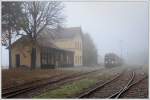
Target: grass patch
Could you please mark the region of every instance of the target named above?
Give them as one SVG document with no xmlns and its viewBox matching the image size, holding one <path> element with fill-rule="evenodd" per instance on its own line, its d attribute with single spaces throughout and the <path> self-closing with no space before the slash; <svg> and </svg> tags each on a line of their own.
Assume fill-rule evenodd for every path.
<svg viewBox="0 0 150 100">
<path fill-rule="evenodd" d="M 50 90 L 45 93 L 39 95 L 33 98 L 66 98 L 71 96 L 77 93 L 79 93 L 83 90 L 96 83 L 98 81 L 94 79 L 83 79 L 78 81 L 77 81 L 70 84 L 65 84 L 67 85 L 62 86 L 59 88 L 55 90 Z"/>
</svg>

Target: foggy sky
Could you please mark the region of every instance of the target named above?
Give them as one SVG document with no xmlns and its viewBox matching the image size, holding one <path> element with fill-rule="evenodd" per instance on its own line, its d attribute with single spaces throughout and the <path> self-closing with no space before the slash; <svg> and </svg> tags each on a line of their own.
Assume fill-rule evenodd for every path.
<svg viewBox="0 0 150 100">
<path fill-rule="evenodd" d="M 121 46 L 123 49 L 123 57 L 131 61 L 130 59 L 139 58 L 140 58 L 142 54 L 143 59 L 147 59 L 148 51 L 148 3 L 146 2 L 64 2 L 65 7 L 64 12 L 66 16 L 66 21 L 65 26 L 68 27 L 81 27 L 84 33 L 89 33 L 93 39 L 94 42 L 98 50 L 99 54 L 103 57 L 105 53 L 113 52 L 118 54 L 119 56 L 121 53 Z M 2 65 L 8 65 L 8 54 L 4 48 L 2 48 Z M 119 42 L 122 41 L 122 43 Z"/>
<path fill-rule="evenodd" d="M 66 26 L 70 27 L 71 26 L 81 26 L 83 32 L 88 33 L 91 35 L 97 47 L 99 54 L 99 55 L 104 56 L 105 53 L 113 52 L 119 54 L 117 55 L 121 55 L 121 47 L 122 49 L 122 54 L 125 59 L 129 61 L 136 58 L 138 60 L 142 59 L 140 57 L 144 59 L 148 58 L 148 3 L 146 2 L 65 2 L 66 7 L 65 12 L 67 16 L 67 22 Z M 122 41 L 121 43 L 119 42 Z"/>
</svg>

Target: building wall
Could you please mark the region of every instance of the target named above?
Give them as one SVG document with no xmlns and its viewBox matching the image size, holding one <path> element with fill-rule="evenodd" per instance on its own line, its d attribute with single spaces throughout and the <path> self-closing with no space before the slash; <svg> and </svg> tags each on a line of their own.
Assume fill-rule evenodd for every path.
<svg viewBox="0 0 150 100">
<path fill-rule="evenodd" d="M 82 57 L 83 59 L 82 52 L 82 39 L 80 35 L 76 35 L 74 38 L 64 39 L 56 40 L 55 39 L 54 44 L 60 48 L 69 50 L 74 51 L 74 66 L 81 66 L 82 64 Z"/>
<path fill-rule="evenodd" d="M 25 66 L 30 67 L 31 63 L 31 55 L 30 57 L 31 52 L 29 48 L 31 47 L 27 46 L 24 47 L 20 45 L 16 45 L 12 47 L 12 57 L 11 55 L 12 59 L 12 66 L 15 67 L 16 67 L 16 55 L 19 54 L 20 56 L 20 65 L 27 65 Z"/>
<path fill-rule="evenodd" d="M 74 62 L 76 66 L 80 65 L 79 66 L 84 64 L 82 63 L 83 55 L 82 50 L 83 52 L 82 43 L 82 39 L 80 35 L 76 35 L 78 36 L 74 37 L 75 53 L 74 58 Z"/>
<path fill-rule="evenodd" d="M 19 54 L 20 56 L 20 65 L 24 65 L 28 67 L 31 67 L 31 46 L 32 48 L 31 44 L 27 44 L 29 45 L 24 46 L 26 45 L 22 46 L 24 45 L 20 46 L 22 45 L 16 45 L 12 47 L 12 55 L 11 53 L 12 61 L 12 67 L 16 67 L 16 55 Z M 40 49 L 36 47 L 37 48 L 36 51 L 36 67 L 40 67 Z"/>
</svg>

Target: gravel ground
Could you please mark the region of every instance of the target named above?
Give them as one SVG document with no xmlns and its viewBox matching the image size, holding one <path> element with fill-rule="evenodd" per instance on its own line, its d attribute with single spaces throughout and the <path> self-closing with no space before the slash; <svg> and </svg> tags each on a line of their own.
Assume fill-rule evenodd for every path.
<svg viewBox="0 0 150 100">
<path fill-rule="evenodd" d="M 68 75 L 73 73 L 74 71 L 61 70 L 60 68 L 60 70 L 56 69 L 58 70 L 54 69 L 38 69 L 32 70 L 28 69 L 16 68 L 15 69 L 7 70 L 2 70 L 2 88 L 9 88 L 7 87 L 15 86 L 23 84 L 34 81 L 47 78 L 58 75 Z"/>
<path fill-rule="evenodd" d="M 97 67 L 98 66 L 93 67 L 89 67 L 81 66 L 83 67 L 62 68 L 52 69 L 40 70 L 42 69 L 32 70 L 17 69 L 7 70 L 3 70 L 2 73 L 2 88 L 10 86 L 15 86 L 15 85 L 27 83 L 36 80 L 46 78 L 57 75 L 70 75 L 74 73 L 72 72 L 85 72 L 95 70 L 101 70 L 97 73 L 92 75 L 86 76 L 90 78 L 95 78 L 101 81 L 101 85 L 102 84 L 106 81 L 112 77 L 117 73 L 124 69 L 122 66 L 122 68 L 118 67 L 109 69 L 104 68 L 103 66 Z M 120 78 L 114 82 L 102 88 L 103 89 L 99 91 L 88 97 L 89 98 L 105 98 L 116 92 L 122 88 L 128 81 L 130 76 L 129 73 L 131 72 L 125 72 Z M 148 79 L 143 81 L 135 87 L 132 87 L 129 93 L 131 94 L 129 95 L 124 97 L 127 98 L 147 98 L 148 96 Z M 49 89 L 53 88 L 53 86 L 59 87 L 57 86 L 61 86 L 64 84 L 56 84 L 54 85 L 50 85 L 43 88 L 42 91 L 38 90 L 38 88 L 35 92 L 35 90 L 28 94 L 20 97 L 30 98 L 34 95 L 39 92 L 40 93 L 45 92 Z M 135 69 L 137 75 L 139 76 L 134 79 L 136 80 L 140 79 L 146 72 L 148 75 L 148 71 L 146 69 L 147 67 L 143 68 L 139 68 Z M 130 70 L 133 69 L 132 67 Z M 59 78 L 58 76 L 56 79 Z"/>
<path fill-rule="evenodd" d="M 2 88 L 5 88 L 18 85 L 23 84 L 34 81 L 42 79 L 51 77 L 57 75 L 62 74 L 66 75 L 65 74 L 69 75 L 67 74 L 72 74 L 74 72 L 85 72 L 95 70 L 103 69 L 103 67 L 85 67 L 82 66 L 78 67 L 71 67 L 65 68 L 49 69 L 38 69 L 32 70 L 23 68 L 19 68 L 9 69 L 10 70 L 6 69 L 2 70 Z"/>
<path fill-rule="evenodd" d="M 37 95 L 41 95 L 40 94 L 45 92 L 49 90 L 53 90 L 61 86 L 62 85 L 67 84 L 65 83 L 73 83 L 71 82 L 76 81 L 82 79 L 81 77 L 77 77 L 77 78 L 72 79 L 74 78 L 71 79 L 67 79 L 60 82 L 54 84 L 50 84 L 42 87 L 40 88 L 35 89 L 23 94 L 17 96 L 14 98 L 31 98 Z M 69 82 L 67 82 L 67 81 L 68 81 Z"/>
<path fill-rule="evenodd" d="M 102 66 L 91 66 L 93 67 L 89 66 L 88 67 L 86 66 L 74 66 L 76 67 L 72 67 L 60 68 L 56 68 L 58 69 L 65 70 L 69 71 L 67 70 L 72 71 L 90 71 L 95 70 L 104 69 L 106 67 Z"/>
</svg>

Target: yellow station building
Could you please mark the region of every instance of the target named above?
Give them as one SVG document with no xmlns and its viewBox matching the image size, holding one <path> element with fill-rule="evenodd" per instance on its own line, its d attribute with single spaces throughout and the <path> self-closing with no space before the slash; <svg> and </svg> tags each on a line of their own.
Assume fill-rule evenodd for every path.
<svg viewBox="0 0 150 100">
<path fill-rule="evenodd" d="M 82 61 L 83 56 L 82 41 L 83 43 L 82 38 L 82 31 L 80 27 L 72 27 L 74 28 L 60 29 L 60 35 L 61 35 L 60 37 L 55 39 L 53 43 L 58 47 L 64 49 L 69 50 L 74 52 L 74 66 L 81 66 L 83 64 Z"/>
<path fill-rule="evenodd" d="M 19 39 L 12 44 L 12 56 L 11 54 L 12 60 L 12 66 L 15 67 L 19 66 L 36 67 L 40 68 L 41 67 L 56 67 L 75 66 L 80 66 L 83 64 L 82 61 L 83 56 L 82 39 L 82 31 L 80 27 L 76 27 L 66 28 L 58 27 L 57 29 L 53 29 L 45 28 L 43 32 L 39 34 L 39 37 L 37 43 L 32 44 L 31 40 L 26 37 L 25 36 Z M 33 60 L 31 55 L 35 55 L 35 57 L 34 61 L 31 60 Z M 35 54 L 32 54 L 32 50 L 36 51 Z M 32 66 L 31 62 L 35 62 L 34 63 Z"/>
</svg>

